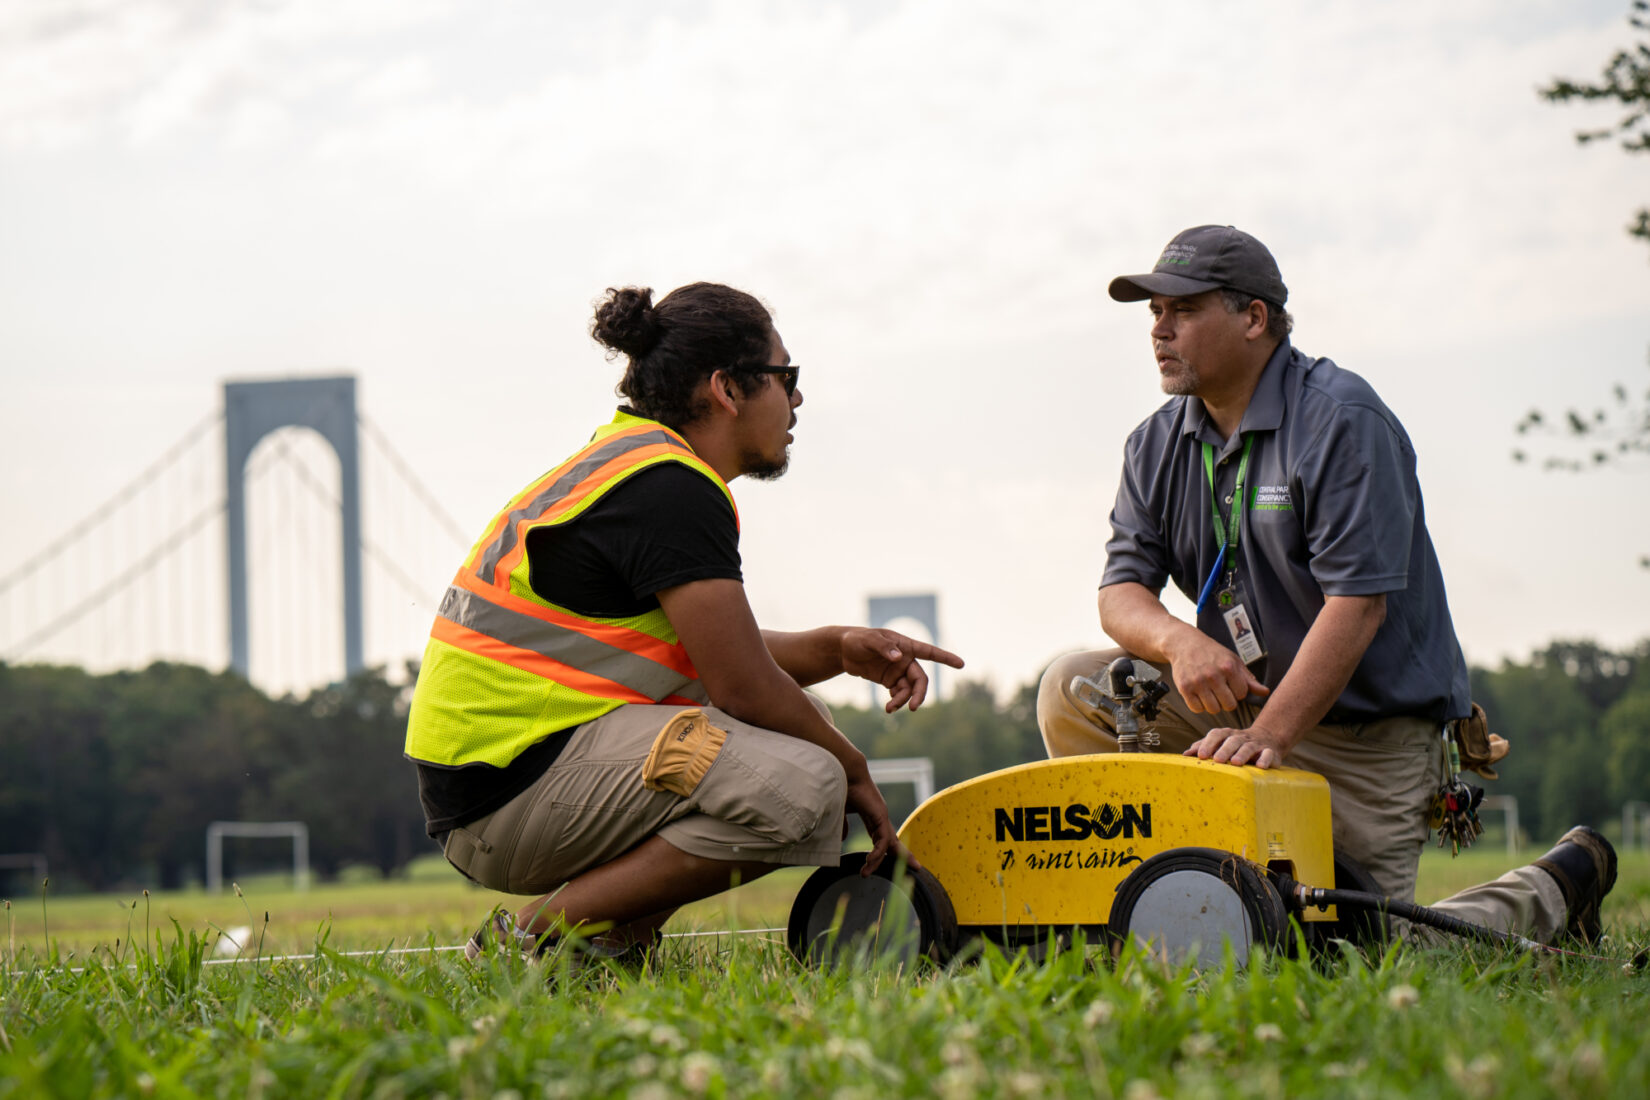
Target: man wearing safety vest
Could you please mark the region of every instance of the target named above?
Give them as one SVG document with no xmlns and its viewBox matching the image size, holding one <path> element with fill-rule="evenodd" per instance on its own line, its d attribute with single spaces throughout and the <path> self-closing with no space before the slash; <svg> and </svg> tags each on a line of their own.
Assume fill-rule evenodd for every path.
<svg viewBox="0 0 1650 1100">
<path fill-rule="evenodd" d="M 569 929 L 606 930 L 599 938 L 574 937 L 581 951 L 634 955 L 657 941 L 659 928 L 676 908 L 785 865 L 836 865 L 847 811 L 860 815 L 873 843 L 866 874 L 891 855 L 906 856 L 865 760 L 803 688 L 844 672 L 887 686 L 890 710 L 921 705 L 928 686 L 919 658 L 962 667 L 958 656 L 891 631 L 838 627 L 787 633 L 759 630 L 741 585 L 738 512 L 728 484 L 741 475 L 770 480 L 784 473 L 801 395 L 796 367 L 760 301 L 726 286 L 696 282 L 653 302 L 648 288 L 611 289 L 597 308 L 591 335 L 629 362 L 618 389 L 629 401 L 586 445 L 510 499 L 468 554 L 440 604 L 413 697 L 405 752 L 417 765 L 427 828 L 456 869 L 487 888 L 535 898 L 513 914 L 495 910 L 466 947 L 471 957 L 499 946 L 543 950 Z"/>
<path fill-rule="evenodd" d="M 1286 288 L 1271 252 L 1255 237 L 1229 226 L 1205 225 L 1182 231 L 1166 247 L 1151 273 L 1114 278 L 1108 292 L 1119 302 L 1148 302 L 1154 355 L 1167 401 L 1128 438 L 1098 601 L 1102 629 L 1135 657 L 1155 664 L 1172 687 L 1156 725 L 1164 747 L 1206 760 L 1264 768 L 1283 765 L 1319 772 L 1329 782 L 1334 850 L 1362 867 L 1383 895 L 1413 901 L 1420 853 L 1432 821 L 1460 807 L 1445 800 L 1458 785 L 1442 734 L 1465 740 L 1483 720 L 1469 698 L 1467 669 L 1447 605 L 1441 570 L 1426 526 L 1413 446 L 1399 421 L 1361 377 L 1292 347 Z M 1588 941 L 1600 935 L 1599 905 L 1616 878 L 1616 854 L 1602 834 L 1578 825 L 1541 859 L 1435 906 L 1458 918 L 1547 941 L 1566 932 Z M 1040 684 L 1037 719 L 1051 757 L 1117 749 L 1108 716 L 1083 706 L 1069 687 L 1077 675 L 1093 676 L 1126 650 L 1071 654 L 1052 664 Z M 1158 597 L 1170 579 L 1195 605 L 1194 622 L 1174 617 Z M 1475 762 L 1486 768 L 1505 743 Z"/>
</svg>

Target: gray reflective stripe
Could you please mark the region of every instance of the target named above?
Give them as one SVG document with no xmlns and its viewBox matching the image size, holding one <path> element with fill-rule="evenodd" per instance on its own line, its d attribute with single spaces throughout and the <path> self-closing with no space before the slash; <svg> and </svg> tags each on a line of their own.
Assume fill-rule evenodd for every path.
<svg viewBox="0 0 1650 1100">
<path fill-rule="evenodd" d="M 619 438 L 599 447 L 565 472 L 528 502 L 510 512 L 505 528 L 484 555 L 476 575 L 488 583 L 493 583 L 496 567 L 516 545 L 518 524 L 523 520 L 540 516 L 597 469 L 628 451 L 655 444 L 672 444 L 680 447 L 682 443 L 673 435 L 664 431 L 653 431 Z"/>
<path fill-rule="evenodd" d="M 438 614 L 452 622 L 505 643 L 546 656 L 585 673 L 604 678 L 658 701 L 697 681 L 648 658 L 584 635 L 578 631 L 502 607 L 466 589 L 450 586 L 443 599 Z"/>
</svg>

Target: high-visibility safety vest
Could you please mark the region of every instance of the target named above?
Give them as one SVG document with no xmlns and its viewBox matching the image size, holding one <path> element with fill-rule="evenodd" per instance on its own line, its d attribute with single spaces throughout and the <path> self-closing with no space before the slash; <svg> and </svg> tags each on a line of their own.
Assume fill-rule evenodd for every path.
<svg viewBox="0 0 1650 1100">
<path fill-rule="evenodd" d="M 404 753 L 413 761 L 445 767 L 486 764 L 501 768 L 548 735 L 595 719 L 626 703 L 699 705 L 707 701 L 694 666 L 661 608 L 621 619 L 585 616 L 543 600 L 530 586 L 526 543 L 532 529 L 568 524 L 630 476 L 667 461 L 688 466 L 712 480 L 734 505 L 727 485 L 678 434 L 662 424 L 620 411 L 584 448 L 518 493 L 495 517 L 467 557 L 442 600 L 427 646 L 411 705 Z"/>
</svg>

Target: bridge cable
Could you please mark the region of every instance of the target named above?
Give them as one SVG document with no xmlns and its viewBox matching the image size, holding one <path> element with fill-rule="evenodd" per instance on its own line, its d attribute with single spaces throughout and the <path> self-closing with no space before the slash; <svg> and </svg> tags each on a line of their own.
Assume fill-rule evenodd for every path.
<svg viewBox="0 0 1650 1100">
<path fill-rule="evenodd" d="M 182 545 L 212 519 L 226 511 L 226 500 L 221 497 L 195 515 L 137 562 L 69 610 L 16 645 L 11 654 L 12 658 L 21 657 L 33 648 L 75 623 L 100 606 L 122 586 L 141 576 Z M 95 524 L 99 513 L 95 512 L 41 556 L 50 556 Z M 191 431 L 185 441 L 174 446 L 173 453 L 184 449 L 222 416 L 221 411 Z M 129 490 L 149 478 L 176 454 L 170 454 L 128 485 Z M 271 469 L 271 463 L 266 462 L 248 470 L 249 480 L 257 481 Z M 121 499 L 118 493 L 109 503 L 114 506 Z M 14 574 L 15 579 L 21 579 L 23 574 Z M 39 563 L 31 563 L 31 569 Z"/>
<path fill-rule="evenodd" d="M 177 530 L 164 542 L 151 551 L 126 571 L 118 575 L 74 607 L 18 644 L 10 659 L 22 656 L 31 648 L 45 641 L 101 605 L 122 587 L 151 569 L 207 523 L 224 512 L 227 503 L 221 498 L 200 512 L 183 527 Z"/>
<path fill-rule="evenodd" d="M 357 415 L 359 423 L 424 505 L 461 547 L 469 547 L 473 540 L 415 475 L 409 466 L 392 447 L 385 435 L 363 416 Z"/>
<path fill-rule="evenodd" d="M 223 410 L 217 410 L 190 430 L 159 459 L 106 501 L 103 505 L 88 514 L 68 531 L 8 576 L 0 579 L 0 595 L 35 572 L 98 524 L 108 519 L 114 511 L 130 501 L 134 493 L 147 485 L 210 429 L 223 420 Z M 224 503 L 220 500 L 214 507 L 221 509 Z"/>
<path fill-rule="evenodd" d="M 419 607 L 434 614 L 434 607 L 430 605 L 430 593 L 405 570 L 388 557 L 387 553 L 363 535 L 361 541 L 362 549 L 399 584 Z M 298 476 L 298 480 L 326 505 L 341 509 L 342 503 L 316 474 L 294 453 L 287 448 L 283 439 L 278 454 Z"/>
</svg>

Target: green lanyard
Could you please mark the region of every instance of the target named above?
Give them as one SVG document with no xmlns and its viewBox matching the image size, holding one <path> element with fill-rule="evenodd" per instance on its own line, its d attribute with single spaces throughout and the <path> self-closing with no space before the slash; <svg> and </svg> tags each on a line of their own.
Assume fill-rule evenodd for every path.
<svg viewBox="0 0 1650 1100">
<path fill-rule="evenodd" d="M 1203 442 L 1203 462 L 1210 489 L 1210 499 L 1213 522 L 1217 542 L 1224 555 L 1234 553 L 1239 542 L 1241 518 L 1244 507 L 1244 485 L 1253 437 L 1246 437 L 1236 476 L 1232 506 L 1228 519 L 1223 523 L 1219 509 L 1215 487 L 1213 452 L 1212 445 Z"/>
</svg>

